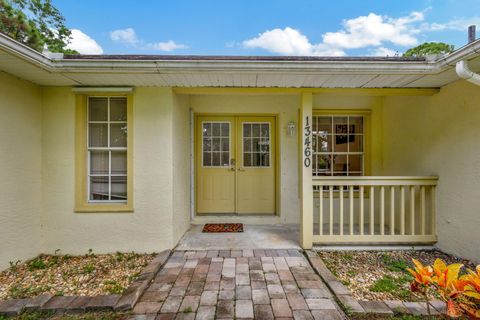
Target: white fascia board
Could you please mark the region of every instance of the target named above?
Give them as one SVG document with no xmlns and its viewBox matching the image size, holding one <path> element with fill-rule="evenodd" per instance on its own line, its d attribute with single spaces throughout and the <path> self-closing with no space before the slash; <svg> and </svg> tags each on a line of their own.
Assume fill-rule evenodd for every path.
<svg viewBox="0 0 480 320">
<path fill-rule="evenodd" d="M 480 39 L 467 45 L 433 62 L 423 61 L 400 62 L 396 61 L 250 61 L 243 61 L 233 60 L 229 61 L 191 60 L 187 61 L 181 60 L 172 61 L 168 60 L 158 60 L 154 61 L 146 60 L 96 60 L 70 59 L 52 60 L 36 51 L 0 33 L 0 49 L 19 57 L 47 71 L 55 73 L 101 73 L 105 72 L 112 73 L 134 73 L 138 74 L 173 73 L 217 72 L 224 73 L 239 72 L 248 74 L 262 72 L 279 74 L 286 73 L 323 74 L 413 74 L 424 75 L 441 73 L 462 59 L 470 59 L 480 54 Z"/>
</svg>

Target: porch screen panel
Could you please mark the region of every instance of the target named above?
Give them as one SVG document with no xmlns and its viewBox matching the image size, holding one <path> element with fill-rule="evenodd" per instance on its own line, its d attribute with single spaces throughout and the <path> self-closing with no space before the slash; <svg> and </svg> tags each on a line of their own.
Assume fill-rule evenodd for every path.
<svg viewBox="0 0 480 320">
<path fill-rule="evenodd" d="M 313 115 L 313 162 L 312 171 L 314 176 L 359 176 L 364 175 L 364 117 L 357 115 L 325 116 Z"/>
<path fill-rule="evenodd" d="M 254 123 L 243 123 L 243 167 L 270 167 L 270 123 L 262 123 L 256 122 Z"/>
<path fill-rule="evenodd" d="M 88 97 L 88 127 L 87 131 L 88 161 L 88 193 L 90 202 L 127 202 L 127 99 L 124 97 Z"/>
<path fill-rule="evenodd" d="M 231 148 L 230 144 L 231 140 L 231 130 L 229 122 L 202 122 L 202 155 L 203 159 L 202 162 L 204 167 L 222 167 L 230 165 L 230 152 Z"/>
</svg>

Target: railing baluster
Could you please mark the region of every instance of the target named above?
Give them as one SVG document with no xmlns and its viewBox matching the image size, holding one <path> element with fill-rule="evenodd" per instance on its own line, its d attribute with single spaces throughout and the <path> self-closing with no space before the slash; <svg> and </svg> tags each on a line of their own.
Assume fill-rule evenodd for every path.
<svg viewBox="0 0 480 320">
<path fill-rule="evenodd" d="M 363 185 L 359 187 L 359 196 L 360 200 L 359 204 L 360 208 L 360 234 L 363 235 L 364 235 L 364 187 Z"/>
<path fill-rule="evenodd" d="M 431 235 L 436 235 L 436 188 L 435 186 L 431 186 Z"/>
<path fill-rule="evenodd" d="M 329 186 L 329 234 L 332 235 L 333 235 L 333 186 Z"/>
<path fill-rule="evenodd" d="M 354 220 L 354 214 L 353 216 L 354 210 L 354 201 L 353 192 L 354 188 L 355 187 L 351 186 L 349 188 L 349 204 L 350 218 L 349 227 L 350 231 L 350 235 L 353 235 L 354 233 L 354 224 L 353 226 Z"/>
<path fill-rule="evenodd" d="M 405 186 L 401 186 L 400 189 L 400 203 L 401 209 L 400 207 L 401 212 L 400 223 L 400 229 L 401 235 L 405 235 Z"/>
<path fill-rule="evenodd" d="M 391 235 L 395 235 L 395 188 L 396 187 L 392 186 L 390 188 L 390 233 Z"/>
<path fill-rule="evenodd" d="M 380 191 L 380 234 L 383 235 L 385 234 L 385 187 L 383 186 L 381 186 Z"/>
<path fill-rule="evenodd" d="M 410 227 L 411 235 L 415 235 L 415 188 L 414 186 L 410 186 Z"/>
<path fill-rule="evenodd" d="M 375 209 L 374 192 L 375 190 L 373 185 L 371 186 L 370 187 L 370 234 L 373 235 L 374 235 L 374 228 L 375 230 L 374 221 Z"/>
<path fill-rule="evenodd" d="M 420 197 L 421 216 L 421 234 L 424 235 L 425 235 L 426 229 L 426 201 L 425 196 L 426 198 L 425 190 L 425 186 L 421 186 L 420 189 L 421 199 Z"/>
<path fill-rule="evenodd" d="M 343 186 L 340 186 L 339 189 L 339 196 L 340 214 L 340 220 L 339 225 L 340 231 L 340 235 L 343 235 L 343 224 L 344 216 L 343 218 L 344 210 L 344 201 Z"/>
<path fill-rule="evenodd" d="M 319 234 L 322 235 L 323 235 L 323 186 L 319 186 Z"/>
</svg>

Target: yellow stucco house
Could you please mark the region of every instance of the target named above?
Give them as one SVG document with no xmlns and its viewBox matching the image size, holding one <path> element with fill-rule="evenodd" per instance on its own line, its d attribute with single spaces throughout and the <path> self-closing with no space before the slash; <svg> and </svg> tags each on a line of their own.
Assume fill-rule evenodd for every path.
<svg viewBox="0 0 480 320">
<path fill-rule="evenodd" d="M 80 254 L 91 248 L 96 252 L 127 251 L 157 251 L 173 247 L 190 225 L 214 221 L 271 224 L 299 224 L 301 229 L 299 242 L 305 249 L 317 244 L 435 244 L 447 252 L 479 261 L 480 191 L 480 88 L 474 72 L 480 70 L 480 41 L 475 41 L 445 56 L 424 58 L 322 57 L 257 57 L 104 55 L 100 56 L 41 54 L 0 34 L 0 269 L 7 267 L 9 261 L 28 258 L 60 249 L 65 253 Z"/>
</svg>

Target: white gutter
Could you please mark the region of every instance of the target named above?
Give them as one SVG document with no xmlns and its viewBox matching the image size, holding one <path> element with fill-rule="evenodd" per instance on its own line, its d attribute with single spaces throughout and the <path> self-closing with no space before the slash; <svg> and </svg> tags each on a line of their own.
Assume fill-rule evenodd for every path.
<svg viewBox="0 0 480 320">
<path fill-rule="evenodd" d="M 473 72 L 469 69 L 468 64 L 465 60 L 461 60 L 456 63 L 456 72 L 459 77 L 468 81 L 476 85 L 480 85 L 480 74 L 477 74 Z"/>
</svg>

